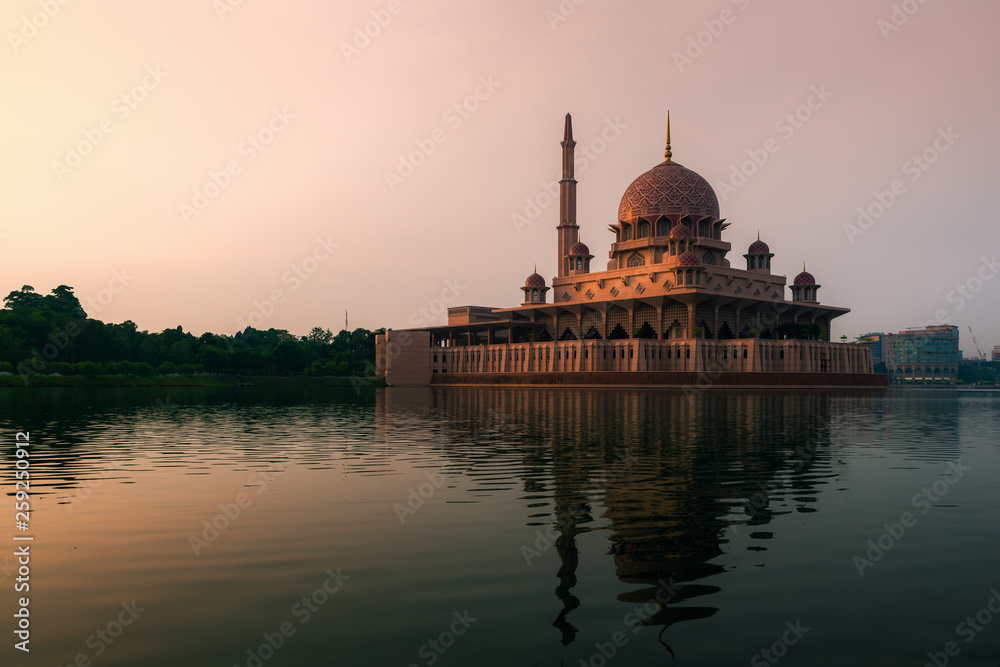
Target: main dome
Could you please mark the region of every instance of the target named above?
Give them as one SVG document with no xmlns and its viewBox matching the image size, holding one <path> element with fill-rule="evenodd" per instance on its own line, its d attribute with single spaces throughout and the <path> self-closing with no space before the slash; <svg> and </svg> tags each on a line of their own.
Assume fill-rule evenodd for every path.
<svg viewBox="0 0 1000 667">
<path fill-rule="evenodd" d="M 719 220 L 719 204 L 717 196 L 710 184 L 698 174 L 668 159 L 641 175 L 632 182 L 623 195 L 619 208 L 618 219 L 633 222 L 640 217 L 651 219 L 666 214 L 687 214 L 697 217 L 709 216 Z"/>
</svg>

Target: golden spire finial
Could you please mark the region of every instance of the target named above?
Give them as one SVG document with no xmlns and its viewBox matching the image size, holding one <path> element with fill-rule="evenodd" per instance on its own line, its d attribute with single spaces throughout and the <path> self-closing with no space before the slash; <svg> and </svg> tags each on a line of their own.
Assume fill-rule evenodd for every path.
<svg viewBox="0 0 1000 667">
<path fill-rule="evenodd" d="M 537 273 L 537 263 L 535 263 L 534 268 L 534 273 Z"/>
<path fill-rule="evenodd" d="M 806 263 L 804 260 L 803 265 L 803 272 L 807 271 L 806 270 Z"/>
<path fill-rule="evenodd" d="M 759 242 L 760 238 L 760 234 L 758 229 L 758 234 L 757 239 Z"/>
<path fill-rule="evenodd" d="M 672 157 L 671 145 L 670 134 L 670 120 L 669 111 L 668 109 L 667 119 L 666 144 L 664 156 L 667 162 L 670 162 Z"/>
</svg>

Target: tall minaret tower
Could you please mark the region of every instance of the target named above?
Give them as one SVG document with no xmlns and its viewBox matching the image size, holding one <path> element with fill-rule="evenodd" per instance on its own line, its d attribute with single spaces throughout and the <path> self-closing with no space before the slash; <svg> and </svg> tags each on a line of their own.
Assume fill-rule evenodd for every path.
<svg viewBox="0 0 1000 667">
<path fill-rule="evenodd" d="M 579 227 L 576 222 L 576 188 L 577 182 L 574 177 L 574 150 L 576 143 L 573 139 L 571 116 L 567 113 L 565 119 L 564 139 L 561 143 L 562 149 L 562 179 L 560 183 L 560 219 L 557 227 L 558 241 L 558 277 L 568 276 L 569 270 L 569 263 L 568 256 L 571 248 L 579 239 Z"/>
</svg>

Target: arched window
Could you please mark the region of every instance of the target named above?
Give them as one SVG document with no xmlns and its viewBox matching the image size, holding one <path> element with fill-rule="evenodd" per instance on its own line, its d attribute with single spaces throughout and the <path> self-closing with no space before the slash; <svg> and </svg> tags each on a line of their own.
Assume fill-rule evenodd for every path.
<svg viewBox="0 0 1000 667">
<path fill-rule="evenodd" d="M 583 258 L 581 257 L 577 257 L 575 261 L 575 266 L 576 270 L 583 270 Z"/>
<path fill-rule="evenodd" d="M 642 221 L 639 225 L 637 238 L 646 238 L 650 236 L 650 225 L 647 221 Z"/>
<path fill-rule="evenodd" d="M 706 222 L 703 221 L 698 223 L 698 236 L 704 237 L 708 236 L 708 228 Z"/>
<path fill-rule="evenodd" d="M 687 269 L 686 274 L 685 281 L 687 285 L 694 285 L 693 277 L 694 279 L 694 273 L 692 269 Z"/>
<path fill-rule="evenodd" d="M 536 303 L 539 302 L 539 292 L 537 288 L 535 288 L 531 290 L 532 294 L 531 295 L 531 301 Z"/>
<path fill-rule="evenodd" d="M 670 220 L 660 220 L 657 224 L 657 236 L 665 236 L 669 235 L 670 229 Z"/>
<path fill-rule="evenodd" d="M 716 265 L 717 263 L 714 254 L 710 252 L 705 252 L 702 257 L 702 263 L 708 265 Z"/>
<path fill-rule="evenodd" d="M 748 258 L 748 269 L 755 269 L 755 258 L 752 256 Z"/>
<path fill-rule="evenodd" d="M 628 241 L 632 240 L 632 225 L 626 224 L 624 229 L 623 240 Z"/>
<path fill-rule="evenodd" d="M 640 253 L 636 252 L 629 257 L 627 261 L 627 265 L 629 268 L 640 267 L 645 265 L 645 261 L 643 256 Z"/>
</svg>

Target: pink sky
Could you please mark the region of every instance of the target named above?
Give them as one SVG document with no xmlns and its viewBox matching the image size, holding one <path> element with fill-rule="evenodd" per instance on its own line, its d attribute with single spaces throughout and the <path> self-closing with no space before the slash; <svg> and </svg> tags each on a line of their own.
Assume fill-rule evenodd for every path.
<svg viewBox="0 0 1000 667">
<path fill-rule="evenodd" d="M 46 293 L 58 284 L 73 285 L 90 315 L 112 323 L 132 319 L 141 329 L 233 333 L 246 321 L 305 334 L 313 325 L 339 330 L 349 309 L 352 327 L 407 327 L 423 308 L 437 312 L 444 302 L 509 307 L 521 302 L 519 287 L 535 265 L 546 278 L 555 273 L 557 204 L 546 205 L 545 183 L 559 179 L 563 115 L 572 112 L 577 142 L 580 234 L 603 267 L 620 196 L 634 178 L 662 160 L 665 114 L 671 110 L 674 160 L 703 175 L 717 190 L 736 267 L 758 231 L 774 252 L 774 272 L 794 277 L 804 262 L 822 285 L 822 301 L 854 310 L 835 324 L 834 335 L 897 330 L 937 320 L 961 326 L 964 353 L 973 355 L 969 324 L 984 348 L 1000 343 L 1000 278 L 990 261 L 1000 250 L 996 157 L 1000 152 L 1000 4 L 986 0 L 940 2 L 744 0 L 680 3 L 602 0 L 285 2 L 249 0 L 47 2 L 6 0 L 0 19 L 5 36 L 0 84 L 6 92 L 0 256 L 3 295 L 27 283 Z M 879 212 L 879 197 L 889 205 L 866 229 L 856 228 L 859 207 Z M 399 165 L 419 150 L 412 171 Z"/>
</svg>

